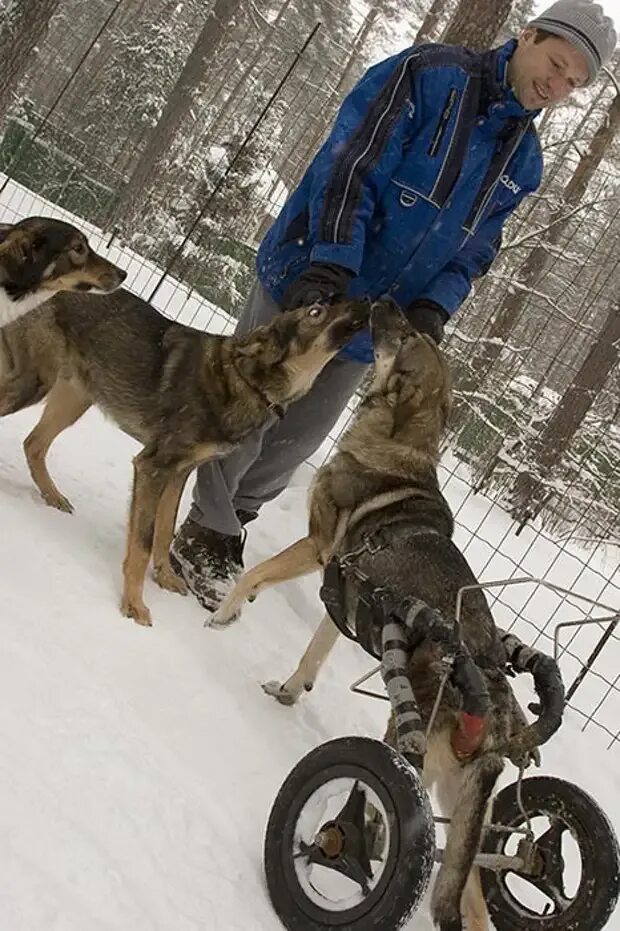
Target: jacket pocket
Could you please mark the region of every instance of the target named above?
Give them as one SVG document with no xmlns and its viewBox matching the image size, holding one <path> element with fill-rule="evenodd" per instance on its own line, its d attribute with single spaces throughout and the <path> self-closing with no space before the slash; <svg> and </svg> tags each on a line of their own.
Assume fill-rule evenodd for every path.
<svg viewBox="0 0 620 931">
<path fill-rule="evenodd" d="M 296 242 L 300 244 L 306 241 L 309 231 L 309 210 L 306 208 L 291 220 L 285 230 L 281 240 L 282 245 Z"/>
</svg>

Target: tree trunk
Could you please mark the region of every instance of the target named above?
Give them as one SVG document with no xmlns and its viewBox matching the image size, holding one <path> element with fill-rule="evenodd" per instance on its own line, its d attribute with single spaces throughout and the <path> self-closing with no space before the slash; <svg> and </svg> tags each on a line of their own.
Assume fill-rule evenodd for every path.
<svg viewBox="0 0 620 931">
<path fill-rule="evenodd" d="M 456 10 L 445 31 L 441 41 L 448 44 L 461 45 L 476 49 L 484 49 L 491 46 L 509 15 L 512 7 L 512 0 L 460 0 Z"/>
<path fill-rule="evenodd" d="M 0 118 L 4 117 L 12 104 L 19 84 L 37 52 L 37 47 L 45 38 L 51 20 L 60 5 L 60 0 L 12 0 L 2 13 L 0 32 Z"/>
<path fill-rule="evenodd" d="M 616 304 L 610 310 L 598 337 L 591 347 L 584 361 L 539 438 L 537 460 L 541 470 L 547 472 L 557 464 L 598 396 L 618 359 L 620 348 L 620 304 Z"/>
<path fill-rule="evenodd" d="M 240 9 L 244 7 L 243 0 L 216 0 L 179 77 L 166 102 L 165 106 L 112 217 L 108 220 L 108 225 L 122 220 L 123 226 L 131 226 L 137 218 L 142 208 L 149 200 L 159 176 L 165 172 L 165 164 L 181 126 L 190 112 L 199 89 L 203 83 L 209 65 Z"/>
<path fill-rule="evenodd" d="M 414 40 L 414 44 L 421 44 L 437 40 L 440 26 L 444 19 L 449 16 L 453 5 L 452 0 L 434 0 L 419 28 Z"/>
<path fill-rule="evenodd" d="M 529 472 L 521 474 L 516 491 L 517 500 L 513 516 L 523 521 L 537 514 L 544 496 L 544 479 L 559 463 L 618 361 L 620 349 L 620 304 L 615 304 L 610 309 L 602 329 L 556 409 L 535 443 L 533 450 L 537 476 Z"/>
</svg>

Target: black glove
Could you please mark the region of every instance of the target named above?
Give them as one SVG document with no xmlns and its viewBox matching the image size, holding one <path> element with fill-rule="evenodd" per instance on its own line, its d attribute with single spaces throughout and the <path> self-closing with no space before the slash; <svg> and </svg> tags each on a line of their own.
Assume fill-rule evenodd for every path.
<svg viewBox="0 0 620 931">
<path fill-rule="evenodd" d="M 420 299 L 412 302 L 406 309 L 405 315 L 410 323 L 417 331 L 429 335 L 439 346 L 444 334 L 444 325 L 449 319 L 449 315 L 442 306 L 431 300 L 425 299 Z"/>
<path fill-rule="evenodd" d="M 282 310 L 290 310 L 317 302 L 328 301 L 344 296 L 354 273 L 349 269 L 331 263 L 313 263 L 300 276 L 289 285 L 284 294 L 281 303 Z"/>
</svg>

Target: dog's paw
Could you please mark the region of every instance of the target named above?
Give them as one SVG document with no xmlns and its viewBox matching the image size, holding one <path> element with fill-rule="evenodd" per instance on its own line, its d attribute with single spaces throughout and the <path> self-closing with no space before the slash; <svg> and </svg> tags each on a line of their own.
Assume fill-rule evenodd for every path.
<svg viewBox="0 0 620 931">
<path fill-rule="evenodd" d="M 274 680 L 272 680 L 262 684 L 263 691 L 268 695 L 276 699 L 281 704 L 287 706 L 291 706 L 295 704 L 300 695 L 288 690 L 286 685 Z"/>
<path fill-rule="evenodd" d="M 60 493 L 61 492 L 48 492 L 42 495 L 46 504 L 65 513 L 71 514 L 74 512 L 74 508 L 70 500 Z"/>
<path fill-rule="evenodd" d="M 173 571 L 172 567 L 154 567 L 153 578 L 160 587 L 165 590 L 185 596 L 188 594 L 188 589 L 184 580 Z"/>
<path fill-rule="evenodd" d="M 222 605 L 214 613 L 207 617 L 204 623 L 204 627 L 209 627 L 217 629 L 222 629 L 228 627 L 239 619 L 241 615 L 241 611 L 232 609 Z"/>
<path fill-rule="evenodd" d="M 123 615 L 132 619 L 138 624 L 142 626 L 152 626 L 151 612 L 143 602 L 132 599 L 124 596 L 121 605 L 121 610 Z"/>
</svg>

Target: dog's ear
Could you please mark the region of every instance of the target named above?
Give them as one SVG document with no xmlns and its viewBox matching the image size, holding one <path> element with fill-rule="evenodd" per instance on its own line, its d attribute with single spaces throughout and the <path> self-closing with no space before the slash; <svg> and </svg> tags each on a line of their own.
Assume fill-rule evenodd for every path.
<svg viewBox="0 0 620 931">
<path fill-rule="evenodd" d="M 451 407 L 451 403 L 445 399 L 441 404 L 440 408 L 441 428 L 445 429 L 450 415 Z"/>
<path fill-rule="evenodd" d="M 42 280 L 45 271 L 53 258 L 47 239 L 43 235 L 23 233 L 25 234 L 12 236 L 5 246 L 7 250 L 5 254 L 10 261 L 10 275 L 13 282 L 19 289 L 26 290 L 39 284 Z"/>
<path fill-rule="evenodd" d="M 448 377 L 443 389 L 440 405 L 441 428 L 444 429 L 448 422 L 452 408 L 452 398 L 451 383 Z"/>
<path fill-rule="evenodd" d="M 424 397 L 422 387 L 418 384 L 408 386 L 408 389 L 399 396 L 394 415 L 394 434 L 397 434 L 411 422 L 412 418 L 419 410 L 422 404 Z"/>
<path fill-rule="evenodd" d="M 442 429 L 446 427 L 452 410 L 453 401 L 452 390 L 452 373 L 444 355 L 441 350 L 436 347 L 440 361 L 442 366 L 443 380 L 442 392 L 440 404 L 440 414 L 442 421 Z"/>
</svg>

